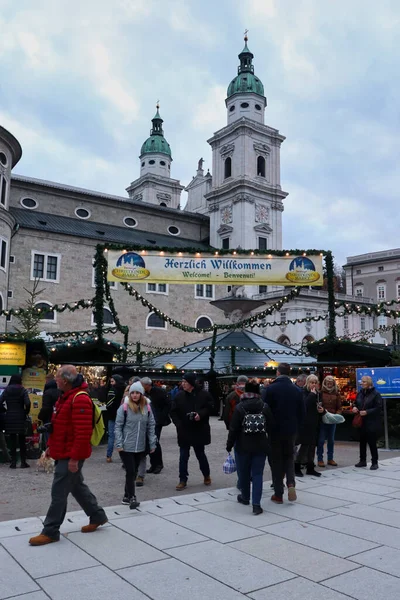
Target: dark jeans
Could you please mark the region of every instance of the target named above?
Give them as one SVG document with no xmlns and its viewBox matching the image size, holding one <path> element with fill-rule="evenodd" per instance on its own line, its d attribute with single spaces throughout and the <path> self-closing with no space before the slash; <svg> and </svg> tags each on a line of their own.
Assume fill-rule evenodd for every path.
<svg viewBox="0 0 400 600">
<path fill-rule="evenodd" d="M 120 454 L 122 460 L 125 467 L 125 491 L 124 496 L 130 499 L 135 497 L 135 482 L 140 462 L 145 453 L 141 452 L 137 453 L 121 451 Z"/>
<path fill-rule="evenodd" d="M 187 482 L 189 474 L 188 471 L 188 463 L 190 455 L 190 447 L 180 447 L 179 472 L 179 477 L 180 481 Z M 210 469 L 209 465 L 208 460 L 205 454 L 205 448 L 203 444 L 198 446 L 193 446 L 193 449 L 198 460 L 200 469 L 204 477 L 210 477 Z"/>
<path fill-rule="evenodd" d="M 333 460 L 334 450 L 334 440 L 336 428 L 336 424 L 326 424 L 321 422 L 320 427 L 318 443 L 317 449 L 317 453 L 318 461 L 323 461 L 324 447 L 325 439 L 327 439 L 327 456 L 328 460 Z"/>
<path fill-rule="evenodd" d="M 12 462 L 16 462 L 17 452 L 17 448 L 19 444 L 21 463 L 26 462 L 26 438 L 24 434 L 9 434 L 10 448 L 10 454 Z"/>
<path fill-rule="evenodd" d="M 376 432 L 366 432 L 364 428 L 360 428 L 360 461 L 366 461 L 367 453 L 367 443 L 370 449 L 371 455 L 372 464 L 378 464 L 377 436 Z"/>
<path fill-rule="evenodd" d="M 252 480 L 252 505 L 260 505 L 261 501 L 263 485 L 263 475 L 266 458 L 266 454 L 243 453 L 235 451 L 237 469 L 241 487 L 241 495 L 244 500 L 249 501 L 250 499 L 250 483 Z"/>
<path fill-rule="evenodd" d="M 284 487 L 283 484 L 283 475 L 286 474 L 286 481 L 288 486 L 295 486 L 294 465 L 294 450 L 295 436 L 288 436 L 290 437 L 275 438 L 271 438 L 271 463 L 272 473 L 275 495 L 281 497 L 283 496 Z"/>
<path fill-rule="evenodd" d="M 160 440 L 161 434 L 163 427 L 162 425 L 156 425 L 155 428 L 155 434 L 157 438 L 157 444 L 156 448 L 154 452 L 150 454 L 150 463 L 152 468 L 159 467 L 157 466 L 163 467 L 163 463 L 162 450 L 160 444 Z"/>
<path fill-rule="evenodd" d="M 64 520 L 67 508 L 68 495 L 71 494 L 82 508 L 90 520 L 90 523 L 104 523 L 107 519 L 105 512 L 98 504 L 97 499 L 84 482 L 82 471 L 84 460 L 78 462 L 78 471 L 72 474 L 68 469 L 68 459 L 63 459 L 55 462 L 55 468 L 53 482 L 51 492 L 51 503 L 47 513 L 43 528 L 42 533 L 53 539 L 59 539 L 60 535 L 59 531 L 60 527 Z"/>
</svg>

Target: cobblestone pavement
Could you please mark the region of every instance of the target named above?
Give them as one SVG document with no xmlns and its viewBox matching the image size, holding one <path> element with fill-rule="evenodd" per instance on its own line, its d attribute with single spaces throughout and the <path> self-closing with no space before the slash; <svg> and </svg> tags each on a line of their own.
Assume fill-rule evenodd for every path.
<svg viewBox="0 0 400 600">
<path fill-rule="evenodd" d="M 0 464 L 0 521 L 44 515 L 49 505 L 52 475 L 36 471 L 35 465 L 36 461 L 29 461 L 32 468 L 11 470 L 6 465 Z M 105 445 L 94 449 L 92 456 L 85 464 L 83 471 L 87 483 L 103 506 L 112 506 L 118 504 L 123 497 L 124 474 L 117 453 L 114 453 L 114 462 L 110 464 L 105 463 Z M 161 439 L 164 456 L 164 469 L 160 475 L 146 475 L 144 487 L 138 488 L 137 494 L 140 501 L 166 497 L 175 495 L 175 487 L 178 482 L 178 451 L 175 426 L 171 425 L 163 430 Z M 222 465 L 226 457 L 225 449 L 227 434 L 224 423 L 213 417 L 211 421 L 212 433 L 212 443 L 206 450 L 211 468 L 212 483 L 211 490 L 230 487 L 235 484 L 235 475 L 225 475 L 222 471 Z M 355 464 L 358 460 L 358 444 L 353 442 L 336 442 L 335 447 L 335 459 L 341 467 Z M 193 452 L 189 464 L 190 475 L 187 490 L 180 493 L 187 494 L 203 492 L 205 487 Z M 400 452 L 381 452 L 380 458 L 384 459 L 394 456 L 400 456 Z M 68 509 L 74 511 L 80 508 L 71 496 Z M 267 466 L 265 474 L 265 480 L 271 477 Z M 336 469 L 326 468 L 325 473 Z"/>
<path fill-rule="evenodd" d="M 323 478 L 305 477 L 297 482 L 298 501 L 276 505 L 270 501 L 269 481 L 264 483 L 263 514 L 254 517 L 251 508 L 236 503 L 236 488 L 215 489 L 142 502 L 138 511 L 119 504 L 106 508 L 109 523 L 90 535 L 79 531 L 88 520 L 81 511 L 67 513 L 60 542 L 42 547 L 29 547 L 28 539 L 41 530 L 42 518 L 34 517 L 0 523 L 0 599 L 27 600 L 108 600 L 112 598 L 128 598 L 132 600 L 203 600 L 207 598 L 222 600 L 265 600 L 272 597 L 276 600 L 353 600 L 399 598 L 400 587 L 400 458 L 381 459 L 379 471 L 342 467 L 326 471 Z"/>
</svg>

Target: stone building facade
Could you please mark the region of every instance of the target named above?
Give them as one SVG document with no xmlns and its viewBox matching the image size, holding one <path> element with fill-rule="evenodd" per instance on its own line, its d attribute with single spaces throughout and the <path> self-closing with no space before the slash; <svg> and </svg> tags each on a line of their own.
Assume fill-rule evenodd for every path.
<svg viewBox="0 0 400 600">
<path fill-rule="evenodd" d="M 172 151 L 164 135 L 163 123 L 158 105 L 149 136 L 140 149 L 139 177 L 126 188 L 127 195 L 116 196 L 48 181 L 10 175 L 21 156 L 21 147 L 12 134 L 0 127 L 0 298 L 2 308 L 19 308 L 24 306 L 28 290 L 38 278 L 43 289 L 38 301 L 43 310 L 42 329 L 48 332 L 90 329 L 94 325 L 91 309 L 55 314 L 51 309 L 53 304 L 93 298 L 94 294 L 93 259 L 97 243 L 135 244 L 144 246 L 191 247 L 206 250 L 211 247 L 274 250 L 283 248 L 282 214 L 287 193 L 282 190 L 280 176 L 280 148 L 285 138 L 279 131 L 265 123 L 266 100 L 263 84 L 254 72 L 253 57 L 245 40 L 245 46 L 240 54 L 238 72 L 228 87 L 226 102 L 227 123 L 208 140 L 212 150 L 212 172 L 204 173 L 203 158 L 199 160 L 196 174 L 186 188 L 172 176 Z M 198 285 L 169 285 L 161 284 L 135 284 L 135 288 L 157 308 L 186 325 L 204 327 L 227 321 L 223 312 L 209 302 L 231 294 L 230 286 Z M 118 282 L 111 291 L 121 323 L 130 326 L 130 340 L 160 346 L 178 346 L 195 341 L 203 336 L 173 328 L 129 296 Z M 326 293 L 307 291 L 270 319 L 277 321 L 327 314 Z M 262 333 L 285 344 L 301 343 L 305 339 L 317 339 L 325 335 L 326 321 L 318 321 L 307 325 L 266 327 Z M 243 295 L 264 300 L 266 306 L 284 295 L 284 290 L 267 286 L 244 286 Z M 17 318 L 0 317 L 1 331 L 13 331 Z M 112 325 L 112 314 L 106 308 L 104 317 L 105 325 Z M 350 316 L 351 330 L 357 330 L 359 317 Z M 187 202 L 183 211 L 181 195 L 184 188 L 187 192 Z"/>
</svg>

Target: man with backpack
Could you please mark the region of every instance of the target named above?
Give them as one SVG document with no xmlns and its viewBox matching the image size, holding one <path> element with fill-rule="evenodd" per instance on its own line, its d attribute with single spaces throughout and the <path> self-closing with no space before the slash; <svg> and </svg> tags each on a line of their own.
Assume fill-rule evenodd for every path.
<svg viewBox="0 0 400 600">
<path fill-rule="evenodd" d="M 89 518 L 89 524 L 81 528 L 82 533 L 92 532 L 108 521 L 104 510 L 99 506 L 95 497 L 84 482 L 82 471 L 84 461 L 91 456 L 91 439 L 93 431 L 93 415 L 94 409 L 92 401 L 88 393 L 88 387 L 83 378 L 72 365 L 63 365 L 56 374 L 57 387 L 62 393 L 56 404 L 51 423 L 50 434 L 46 454 L 55 460 L 54 478 L 51 493 L 51 501 L 41 534 L 31 538 L 28 542 L 33 546 L 39 546 L 59 541 L 60 537 L 60 528 L 66 513 L 68 495 L 72 494 Z"/>
</svg>

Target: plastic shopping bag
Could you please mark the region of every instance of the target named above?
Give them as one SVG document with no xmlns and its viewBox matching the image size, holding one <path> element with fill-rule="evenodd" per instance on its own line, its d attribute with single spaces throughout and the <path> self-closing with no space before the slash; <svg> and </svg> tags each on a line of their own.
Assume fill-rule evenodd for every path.
<svg viewBox="0 0 400 600">
<path fill-rule="evenodd" d="M 328 424 L 340 424 L 344 422 L 345 418 L 340 414 L 334 414 L 327 411 L 326 411 L 322 418 L 323 423 Z"/>
<path fill-rule="evenodd" d="M 229 453 L 226 460 L 223 465 L 223 472 L 226 474 L 231 474 L 235 472 L 237 470 L 235 461 L 231 454 L 232 453 Z"/>
</svg>

